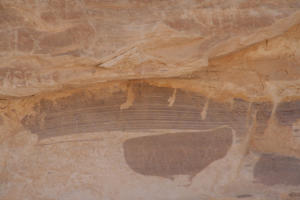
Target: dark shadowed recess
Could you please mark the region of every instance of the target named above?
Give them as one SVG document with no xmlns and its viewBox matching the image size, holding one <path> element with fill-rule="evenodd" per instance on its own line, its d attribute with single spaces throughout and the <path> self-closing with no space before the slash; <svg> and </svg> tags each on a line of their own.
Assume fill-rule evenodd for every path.
<svg viewBox="0 0 300 200">
<path fill-rule="evenodd" d="M 175 175 L 188 175 L 192 178 L 211 163 L 224 157 L 232 144 L 232 133 L 230 128 L 222 128 L 212 131 L 190 133 L 190 132 L 173 133 L 158 135 L 146 136 L 129 139 L 123 143 L 124 151 L 124 155 L 127 163 L 132 170 L 143 175 L 159 176 L 166 178 L 171 178 Z"/>
<path fill-rule="evenodd" d="M 122 130 L 127 131 L 161 129 L 177 129 L 202 130 L 214 128 L 227 125 L 235 129 L 237 135 L 241 135 L 246 134 L 247 114 L 249 103 L 239 99 L 235 99 L 234 104 L 224 103 L 211 100 L 209 102 L 206 118 L 202 120 L 201 113 L 208 98 L 197 94 L 180 90 L 177 91 L 175 102 L 172 106 L 168 106 L 168 100 L 173 93 L 174 89 L 163 87 L 157 87 L 138 82 L 132 85 L 135 95 L 135 99 L 132 106 L 127 109 L 120 110 L 120 105 L 126 101 L 127 96 L 127 92 L 119 92 L 105 98 L 101 98 L 97 95 L 82 93 L 74 93 L 72 96 L 58 99 L 54 102 L 46 99 L 41 100 L 36 106 L 37 115 L 27 115 L 22 121 L 23 125 L 34 133 L 38 134 L 42 138 L 69 134 L 90 132 Z M 101 91 L 95 91 L 95 94 L 101 94 Z"/>
<path fill-rule="evenodd" d="M 256 180 L 263 184 L 268 185 L 275 185 L 279 184 L 284 185 L 300 185 L 300 160 L 295 158 L 277 155 L 265 154 L 264 153 L 256 164 L 254 170 L 254 176 Z"/>
</svg>

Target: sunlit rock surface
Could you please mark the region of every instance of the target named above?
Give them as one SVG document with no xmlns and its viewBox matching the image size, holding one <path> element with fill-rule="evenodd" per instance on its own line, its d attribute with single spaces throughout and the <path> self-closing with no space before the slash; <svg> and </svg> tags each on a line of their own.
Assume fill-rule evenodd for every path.
<svg viewBox="0 0 300 200">
<path fill-rule="evenodd" d="M 195 200 L 300 200 L 300 0 L 270 0 L 266 1 L 238 0 L 184 0 L 149 1 L 133 0 L 100 1 L 94 0 L 0 0 L 0 200 L 30 199 L 35 200 L 96 200 L 100 199 L 119 200 L 151 199 L 172 200 L 190 199 Z"/>
</svg>

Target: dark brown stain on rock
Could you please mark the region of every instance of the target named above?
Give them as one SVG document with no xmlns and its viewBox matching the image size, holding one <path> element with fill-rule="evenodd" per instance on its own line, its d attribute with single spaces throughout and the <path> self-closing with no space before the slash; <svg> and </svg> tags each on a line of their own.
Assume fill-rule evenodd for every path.
<svg viewBox="0 0 300 200">
<path fill-rule="evenodd" d="M 253 196 L 250 194 L 241 194 L 236 196 L 238 198 L 249 198 Z"/>
<path fill-rule="evenodd" d="M 232 144 L 232 130 L 228 128 L 222 128 L 214 131 L 190 133 L 188 132 L 163 134 L 163 135 L 146 136 L 129 139 L 123 143 L 124 153 L 126 161 L 130 168 L 136 172 L 144 175 L 157 176 L 167 178 L 171 178 L 175 175 L 189 175 L 190 179 L 213 162 L 224 157 L 228 151 Z"/>
<path fill-rule="evenodd" d="M 231 127 L 236 130 L 237 135 L 244 135 L 247 131 L 247 115 L 249 103 L 242 100 L 236 99 L 233 105 L 225 103 L 213 101 L 209 101 L 206 118 L 202 119 L 201 113 L 207 100 L 206 97 L 193 93 L 177 89 L 176 100 L 173 106 L 168 106 L 168 99 L 173 93 L 174 88 L 159 87 L 151 86 L 142 82 L 132 84 L 135 95 L 135 98 L 132 106 L 127 109 L 120 109 L 120 105 L 126 101 L 127 96 L 127 92 L 119 92 L 105 98 L 101 98 L 102 90 L 97 91 L 76 93 L 69 97 L 60 98 L 54 101 L 43 99 L 36 105 L 35 109 L 37 113 L 35 116 L 31 115 L 27 115 L 22 121 L 24 126 L 41 137 L 49 137 L 68 134 L 102 131 L 131 131 L 160 129 L 203 130 L 210 129 L 226 125 Z"/>
<path fill-rule="evenodd" d="M 278 121 L 281 125 L 290 126 L 297 120 L 300 119 L 300 100 L 294 100 L 296 101 L 283 102 L 278 105 L 276 112 L 276 114 Z"/>
<path fill-rule="evenodd" d="M 254 170 L 254 175 L 255 179 L 259 181 L 261 183 L 267 185 L 275 185 L 279 184 L 284 185 L 300 185 L 300 160 L 292 157 L 280 156 L 279 155 L 263 154 L 259 160 L 256 164 Z"/>
<path fill-rule="evenodd" d="M 300 200 L 300 192 L 291 192 L 290 194 L 289 192 L 288 198 L 285 200 Z"/>
</svg>

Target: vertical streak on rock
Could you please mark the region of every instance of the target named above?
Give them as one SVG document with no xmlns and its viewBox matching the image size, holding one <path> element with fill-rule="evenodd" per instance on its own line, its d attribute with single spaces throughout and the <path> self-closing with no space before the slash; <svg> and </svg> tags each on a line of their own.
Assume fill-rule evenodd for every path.
<svg viewBox="0 0 300 200">
<path fill-rule="evenodd" d="M 209 98 L 207 98 L 207 99 L 204 106 L 202 111 L 201 114 L 201 119 L 204 120 L 206 119 L 208 106 L 209 102 Z"/>
<path fill-rule="evenodd" d="M 168 106 L 171 107 L 172 107 L 175 102 L 176 98 L 177 89 L 175 88 L 173 92 L 171 97 L 169 97 L 168 102 L 169 102 Z"/>
<path fill-rule="evenodd" d="M 126 109 L 130 108 L 133 104 L 135 99 L 135 96 L 132 85 L 130 83 L 127 87 L 127 98 L 125 103 L 124 101 L 124 103 L 120 105 L 120 110 Z"/>
</svg>

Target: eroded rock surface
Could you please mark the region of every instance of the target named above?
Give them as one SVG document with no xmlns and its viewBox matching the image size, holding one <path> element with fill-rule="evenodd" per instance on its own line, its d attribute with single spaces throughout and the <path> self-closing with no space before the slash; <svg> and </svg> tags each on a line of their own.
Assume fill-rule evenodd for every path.
<svg viewBox="0 0 300 200">
<path fill-rule="evenodd" d="M 97 131 L 132 131 L 173 129 L 182 130 L 206 130 L 226 126 L 233 128 L 239 136 L 246 133 L 247 114 L 249 103 L 239 99 L 233 99 L 232 104 L 210 100 L 205 97 L 195 93 L 177 90 L 172 106 L 168 101 L 172 96 L 174 89 L 170 88 L 153 86 L 142 82 L 132 82 L 127 90 L 133 90 L 132 103 L 128 108 L 122 108 L 128 97 L 126 91 L 114 93 L 104 99 L 102 93 L 106 90 L 99 90 L 77 92 L 67 97 L 59 98 L 55 100 L 43 99 L 33 106 L 35 111 L 33 114 L 27 115 L 22 119 L 23 125 L 41 138 Z M 120 86 L 125 85 L 123 81 Z"/>
<path fill-rule="evenodd" d="M 10 0 L 0 0 L 0 200 L 17 200 L 21 199 L 44 200 L 148 199 L 259 200 L 298 200 L 300 195 L 300 0 L 241 1 L 237 0 L 202 0 L 143 1 L 127 0 L 106 1 L 90 0 L 28 0 L 24 1 Z"/>
<path fill-rule="evenodd" d="M 264 90 L 265 81 L 279 80 L 284 81 L 296 80 L 299 75 L 299 49 L 299 23 L 300 17 L 298 0 L 270 1 L 259 1 L 253 2 L 236 0 L 225 2 L 220 0 L 208 1 L 164 1 L 127 1 L 123 0 L 113 1 L 82 0 L 78 1 L 57 0 L 45 1 L 26 1 L 22 3 L 9 0 L 2 0 L 0 6 L 1 14 L 0 19 L 1 35 L 0 44 L 1 68 L 0 77 L 0 94 L 4 96 L 25 96 L 34 94 L 44 91 L 63 88 L 67 85 L 84 85 L 94 82 L 119 79 L 173 77 L 190 74 L 198 70 L 201 77 L 213 82 L 210 86 L 217 89 L 224 85 L 228 86 L 233 85 L 247 89 L 246 94 L 252 96 L 268 96 Z M 289 84 L 279 84 L 287 89 Z"/>
</svg>

